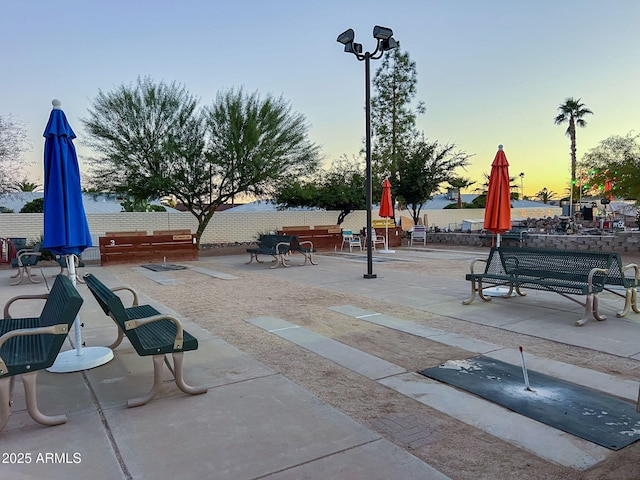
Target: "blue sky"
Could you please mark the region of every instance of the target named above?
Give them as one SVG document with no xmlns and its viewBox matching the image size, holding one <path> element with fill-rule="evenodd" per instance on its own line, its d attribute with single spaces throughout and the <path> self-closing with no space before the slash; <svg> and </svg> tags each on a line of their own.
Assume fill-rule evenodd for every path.
<svg viewBox="0 0 640 480">
<path fill-rule="evenodd" d="M 145 0 L 76 1 L 0 0 L 0 43 L 3 47 L 0 80 L 0 115 L 11 114 L 26 124 L 33 148 L 26 158 L 33 162 L 28 180 L 42 182 L 43 133 L 54 98 L 59 98 L 78 139 L 76 143 L 81 161 L 92 153 L 81 144 L 84 134 L 79 118 L 86 117 L 90 103 L 100 90 L 107 92 L 120 85 L 135 82 L 138 76 L 151 76 L 155 81 L 181 82 L 205 104 L 213 102 L 218 91 L 234 87 L 284 97 L 311 123 L 310 138 L 320 145 L 327 161 L 360 152 L 364 135 L 364 65 L 343 52 L 335 37 L 349 27 L 366 50 L 375 48 L 371 29 L 377 24 L 392 28 L 402 47 L 418 65 L 418 100 L 424 101 L 428 112 L 417 120 L 428 139 L 454 143 L 473 156 L 471 167 L 458 173 L 479 181 L 489 169 L 499 144 L 503 144 L 514 176 L 523 171 L 525 195 L 533 195 L 544 186 L 562 194 L 570 178 L 569 142 L 564 127 L 552 124 L 559 105 L 569 96 L 580 98 L 595 114 L 587 117 L 588 127 L 577 132 L 578 157 L 609 136 L 640 132 L 640 56 L 640 3 L 636 0 L 538 0 L 529 2 L 494 0 L 295 1 Z M 372 74 L 380 64 L 372 61 Z"/>
</svg>

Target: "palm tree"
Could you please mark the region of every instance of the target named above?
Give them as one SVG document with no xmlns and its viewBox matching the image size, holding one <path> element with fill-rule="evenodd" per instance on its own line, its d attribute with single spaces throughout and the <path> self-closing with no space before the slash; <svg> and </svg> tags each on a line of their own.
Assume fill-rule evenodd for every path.
<svg viewBox="0 0 640 480">
<path fill-rule="evenodd" d="M 467 188 L 476 183 L 469 178 L 461 177 L 455 177 L 447 181 L 451 187 L 457 190 L 457 208 L 460 209 L 462 208 L 461 190 Z"/>
<path fill-rule="evenodd" d="M 485 180 L 483 184 L 479 187 L 473 190 L 480 193 L 472 202 L 478 208 L 485 208 L 486 202 L 486 198 L 488 191 L 489 181 L 490 175 L 486 173 L 483 173 Z M 519 195 L 516 190 L 520 189 L 516 183 L 516 177 L 509 177 L 510 191 L 510 200 L 519 200 Z"/>
<path fill-rule="evenodd" d="M 15 191 L 20 192 L 35 192 L 39 190 L 41 186 L 35 183 L 31 182 L 29 182 L 26 178 L 21 181 L 15 183 L 14 188 Z"/>
<path fill-rule="evenodd" d="M 570 137 L 571 144 L 571 184 L 570 186 L 572 194 L 575 185 L 576 173 L 576 126 L 584 128 L 587 124 L 583 117 L 588 114 L 593 114 L 593 112 L 585 107 L 580 98 L 576 100 L 572 97 L 569 97 L 558 108 L 559 112 L 554 121 L 555 125 L 560 125 L 566 122 L 569 124 L 565 134 Z"/>
<path fill-rule="evenodd" d="M 556 193 L 547 189 L 545 186 L 543 189 L 536 194 L 536 198 L 540 200 L 545 204 L 546 204 L 551 200 L 552 200 L 556 197 Z"/>
</svg>

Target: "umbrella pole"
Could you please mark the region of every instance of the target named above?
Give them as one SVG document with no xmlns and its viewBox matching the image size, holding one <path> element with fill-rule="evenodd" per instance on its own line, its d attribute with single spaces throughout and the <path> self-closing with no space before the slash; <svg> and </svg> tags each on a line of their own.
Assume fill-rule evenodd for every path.
<svg viewBox="0 0 640 480">
<path fill-rule="evenodd" d="M 82 341 L 80 319 L 78 314 L 74 321 L 75 336 L 76 348 L 76 354 L 81 357 L 82 354 Z M 75 260 L 74 255 L 66 255 L 67 266 L 70 280 L 74 287 L 76 287 L 76 281 Z"/>
<path fill-rule="evenodd" d="M 388 225 L 388 218 L 386 218 L 385 231 L 385 248 L 382 250 L 377 251 L 380 253 L 395 253 L 395 250 L 389 250 L 389 246 Z"/>
<path fill-rule="evenodd" d="M 388 228 L 388 218 L 385 224 L 385 249 L 387 250 L 389 249 L 389 245 Z"/>
<path fill-rule="evenodd" d="M 496 297 L 503 297 L 508 296 L 509 290 L 503 287 L 499 286 L 488 288 L 483 291 L 485 296 Z M 501 242 L 501 234 L 497 232 L 496 237 L 496 248 L 500 248 Z M 496 275 L 498 272 L 498 267 L 497 263 L 495 267 L 496 271 Z M 511 296 L 516 296 L 515 292 L 512 292 Z"/>
<path fill-rule="evenodd" d="M 75 336 L 75 351 L 69 350 L 59 353 L 53 365 L 46 370 L 53 373 L 67 373 L 80 371 L 90 369 L 104 364 L 110 361 L 113 357 L 113 352 L 110 348 L 98 346 L 83 348 L 82 342 L 80 318 L 78 314 L 74 320 Z M 75 260 L 74 255 L 66 255 L 67 265 L 70 279 L 75 288 L 76 282 Z"/>
</svg>

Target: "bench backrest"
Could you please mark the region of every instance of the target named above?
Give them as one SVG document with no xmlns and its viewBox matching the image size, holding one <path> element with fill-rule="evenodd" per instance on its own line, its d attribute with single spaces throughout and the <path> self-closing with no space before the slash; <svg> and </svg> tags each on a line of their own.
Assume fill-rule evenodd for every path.
<svg viewBox="0 0 640 480">
<path fill-rule="evenodd" d="M 556 250 L 512 247 L 494 247 L 491 251 L 487 271 L 492 273 L 491 267 L 495 268 L 499 258 L 499 265 L 507 275 L 535 275 L 540 272 L 546 272 L 555 278 L 564 278 L 568 280 L 585 280 L 593 268 L 610 269 L 614 261 L 614 254 L 610 252 L 590 251 Z M 594 285 L 603 285 L 606 280 L 606 275 L 596 274 L 593 279 Z"/>
<path fill-rule="evenodd" d="M 123 331 L 126 331 L 125 327 L 125 323 L 128 319 L 125 308 L 119 296 L 112 291 L 92 274 L 88 274 L 83 277 L 87 286 L 106 315 L 107 315 L 114 319 Z"/>
<path fill-rule="evenodd" d="M 629 273 L 623 273 L 623 265 L 621 255 L 618 253 L 612 253 L 614 258 L 607 278 L 607 284 L 618 285 L 624 286 L 626 288 L 638 286 L 638 281 L 635 277 L 635 268 L 628 268 L 632 265 L 627 266 L 626 271 Z"/>
<path fill-rule="evenodd" d="M 290 244 L 294 237 L 289 235 L 272 235 L 270 234 L 261 236 L 260 241 L 260 247 L 268 250 L 275 249 L 277 245 L 281 243 L 285 243 Z M 289 247 L 285 245 L 281 245 L 277 253 L 283 254 L 288 252 Z"/>
<path fill-rule="evenodd" d="M 39 326 L 50 326 L 65 323 L 71 327 L 83 302 L 83 299 L 67 276 L 61 275 L 57 275 L 39 318 Z"/>
<path fill-rule="evenodd" d="M 66 324 L 66 333 L 21 336 L 8 339 L 2 347 L 2 356 L 8 366 L 8 372 L 4 376 L 10 376 L 44 369 L 50 367 L 54 362 L 60 351 L 83 302 L 81 296 L 68 278 L 62 275 L 57 275 L 42 311 L 38 319 L 38 324 L 33 327 L 48 327 L 56 325 Z"/>
</svg>

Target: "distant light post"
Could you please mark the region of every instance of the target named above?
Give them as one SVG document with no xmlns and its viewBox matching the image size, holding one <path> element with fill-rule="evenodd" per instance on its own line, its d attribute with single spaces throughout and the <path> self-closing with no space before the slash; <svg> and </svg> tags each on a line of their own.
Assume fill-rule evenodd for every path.
<svg viewBox="0 0 640 480">
<path fill-rule="evenodd" d="M 373 273 L 372 246 L 372 180 L 371 157 L 371 122 L 370 89 L 370 60 L 380 59 L 386 51 L 394 49 L 399 45 L 393 37 L 393 31 L 389 28 L 379 26 L 375 26 L 373 30 L 373 37 L 378 41 L 375 49 L 372 53 L 368 52 L 362 53 L 362 44 L 354 43 L 355 34 L 353 29 L 349 29 L 342 33 L 337 37 L 337 41 L 344 45 L 344 51 L 355 55 L 358 60 L 365 62 L 365 94 L 366 138 L 366 194 L 367 216 L 366 226 L 367 244 L 367 272 L 363 278 L 374 278 L 378 277 Z"/>
<path fill-rule="evenodd" d="M 526 173 L 522 172 L 518 175 L 520 176 L 521 184 L 521 200 L 524 200 L 524 194 L 523 181 L 525 174 Z"/>
</svg>

